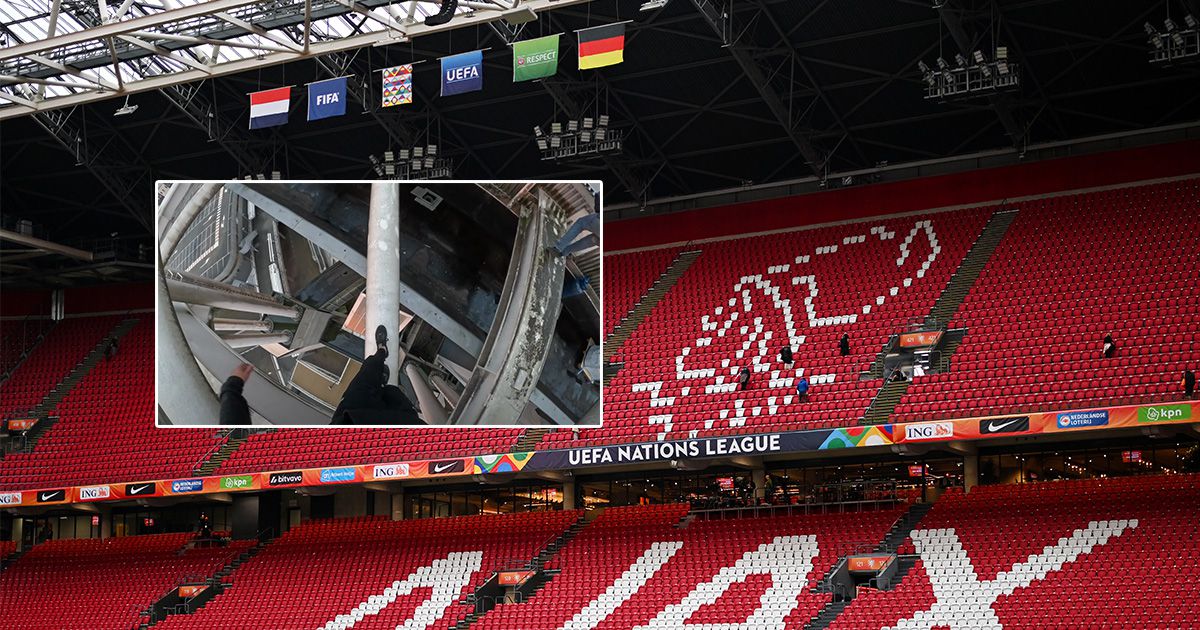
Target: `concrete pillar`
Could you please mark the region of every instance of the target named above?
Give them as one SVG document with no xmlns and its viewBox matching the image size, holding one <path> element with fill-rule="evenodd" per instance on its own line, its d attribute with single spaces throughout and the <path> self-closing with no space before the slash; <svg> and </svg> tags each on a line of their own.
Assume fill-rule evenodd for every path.
<svg viewBox="0 0 1200 630">
<path fill-rule="evenodd" d="M 390 495 L 391 499 L 391 520 L 395 521 L 404 520 L 404 499 L 405 495 L 403 487 L 399 487 L 396 492 Z"/>
<path fill-rule="evenodd" d="M 969 492 L 978 484 L 978 471 L 979 457 L 976 453 L 964 456 L 963 474 L 964 482 L 964 491 Z"/>
<path fill-rule="evenodd" d="M 25 548 L 23 542 L 23 532 L 25 519 L 21 518 L 14 518 L 12 526 L 12 535 L 11 540 L 17 542 L 17 551 L 23 551 Z"/>
<path fill-rule="evenodd" d="M 563 510 L 570 510 L 578 508 L 576 494 L 576 481 L 574 477 L 570 477 L 564 481 L 563 488 Z"/>
<path fill-rule="evenodd" d="M 212 328 L 216 331 L 235 331 L 270 332 L 273 328 L 273 322 L 269 320 L 247 320 L 232 318 L 224 318 L 214 317 L 211 321 Z"/>
<path fill-rule="evenodd" d="M 290 339 L 290 335 L 283 333 L 273 333 L 271 334 L 251 334 L 231 336 L 221 336 L 222 340 L 231 348 L 241 348 L 261 346 L 273 343 L 285 343 Z"/>
<path fill-rule="evenodd" d="M 423 370 L 411 362 L 405 365 L 405 371 L 416 394 L 421 416 L 426 424 L 437 425 L 443 425 L 447 423 L 447 412 L 435 396 Z"/>
<path fill-rule="evenodd" d="M 157 403 L 169 418 L 182 420 L 196 418 L 209 421 L 219 418 L 220 412 L 217 396 L 202 373 L 183 334 L 162 275 L 157 280 L 159 285 L 156 297 L 158 322 L 156 340 L 158 356 L 157 375 L 160 384 L 170 383 L 171 387 L 159 387 Z M 162 252 L 163 257 L 169 256 L 169 252 Z"/>
<path fill-rule="evenodd" d="M 112 507 L 101 506 L 99 509 L 99 520 L 100 524 L 99 531 L 99 537 L 102 539 L 107 539 L 113 537 L 112 526 Z"/>
<path fill-rule="evenodd" d="M 374 330 L 380 325 L 384 325 L 388 331 L 389 340 L 387 346 L 389 356 L 385 362 L 389 368 L 389 385 L 399 385 L 399 291 L 400 285 L 399 186 L 394 182 L 372 182 L 370 195 L 366 287 L 366 306 L 365 357 L 375 353 Z"/>
<path fill-rule="evenodd" d="M 765 497 L 765 489 L 766 475 L 765 468 L 758 467 L 752 470 L 752 480 L 755 487 L 754 494 L 755 502 L 757 503 Z"/>
</svg>

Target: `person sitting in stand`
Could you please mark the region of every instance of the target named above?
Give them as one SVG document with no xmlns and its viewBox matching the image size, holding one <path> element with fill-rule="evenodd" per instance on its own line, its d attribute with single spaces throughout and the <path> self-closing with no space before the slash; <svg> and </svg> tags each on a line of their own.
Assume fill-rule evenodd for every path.
<svg viewBox="0 0 1200 630">
<path fill-rule="evenodd" d="M 844 333 L 839 342 L 839 350 L 841 356 L 847 356 L 850 354 L 849 337 L 848 333 Z"/>
<path fill-rule="evenodd" d="M 1107 333 L 1103 339 L 1103 358 L 1111 358 L 1115 355 L 1116 347 L 1111 333 Z"/>
<path fill-rule="evenodd" d="M 1195 389 L 1196 379 L 1194 372 L 1189 369 L 1185 369 L 1181 383 L 1183 390 L 1184 396 L 1189 399 L 1193 397 Z"/>
<path fill-rule="evenodd" d="M 802 375 L 797 381 L 796 385 L 797 397 L 797 402 L 807 402 L 810 386 L 808 379 Z"/>
<path fill-rule="evenodd" d="M 750 379 L 751 373 L 749 366 L 747 366 L 742 368 L 738 375 L 738 380 L 740 385 L 740 389 L 744 390 L 748 389 L 748 384 Z"/>
</svg>

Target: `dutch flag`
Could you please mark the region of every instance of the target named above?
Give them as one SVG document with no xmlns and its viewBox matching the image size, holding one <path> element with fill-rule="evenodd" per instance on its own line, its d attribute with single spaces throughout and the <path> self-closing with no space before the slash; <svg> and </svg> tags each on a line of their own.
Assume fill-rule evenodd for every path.
<svg viewBox="0 0 1200 630">
<path fill-rule="evenodd" d="M 250 93 L 250 110 L 249 129 L 258 129 L 286 124 L 288 119 L 291 86 Z"/>
</svg>

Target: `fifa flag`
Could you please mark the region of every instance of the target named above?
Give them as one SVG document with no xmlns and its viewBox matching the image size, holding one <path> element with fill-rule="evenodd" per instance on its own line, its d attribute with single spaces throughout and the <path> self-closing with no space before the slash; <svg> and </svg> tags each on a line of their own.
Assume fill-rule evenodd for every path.
<svg viewBox="0 0 1200 630">
<path fill-rule="evenodd" d="M 317 120 L 344 115 L 345 111 L 347 92 L 347 77 L 341 77 L 308 84 L 308 121 Z"/>
<path fill-rule="evenodd" d="M 552 76 L 557 73 L 559 42 L 559 34 L 553 35 L 525 41 L 520 41 L 512 43 L 513 55 L 513 82 L 519 82 Z"/>
<path fill-rule="evenodd" d="M 250 93 L 250 110 L 249 129 L 258 129 L 287 124 L 288 118 L 291 86 Z"/>
<path fill-rule="evenodd" d="M 413 103 L 412 78 L 412 63 L 389 68 L 385 68 L 382 72 L 382 107 L 388 107 Z"/>
<path fill-rule="evenodd" d="M 585 29 L 577 31 L 579 48 L 579 69 L 590 69 L 614 65 L 623 62 L 623 53 L 625 37 L 625 23 L 618 23 Z"/>
<path fill-rule="evenodd" d="M 441 58 L 442 71 L 441 96 L 447 96 L 482 90 L 483 85 L 482 70 L 482 51 L 478 50 L 471 52 Z"/>
</svg>

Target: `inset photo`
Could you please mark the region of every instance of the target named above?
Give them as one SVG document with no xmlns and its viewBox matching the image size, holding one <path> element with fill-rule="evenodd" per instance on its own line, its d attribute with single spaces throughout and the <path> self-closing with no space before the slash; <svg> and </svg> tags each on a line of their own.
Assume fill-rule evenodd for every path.
<svg viewBox="0 0 1200 630">
<path fill-rule="evenodd" d="M 157 183 L 156 224 L 159 246 L 157 266 L 156 402 L 158 426 L 532 426 L 599 427 L 601 419 L 601 182 L 244 181 L 161 181 Z"/>
</svg>

